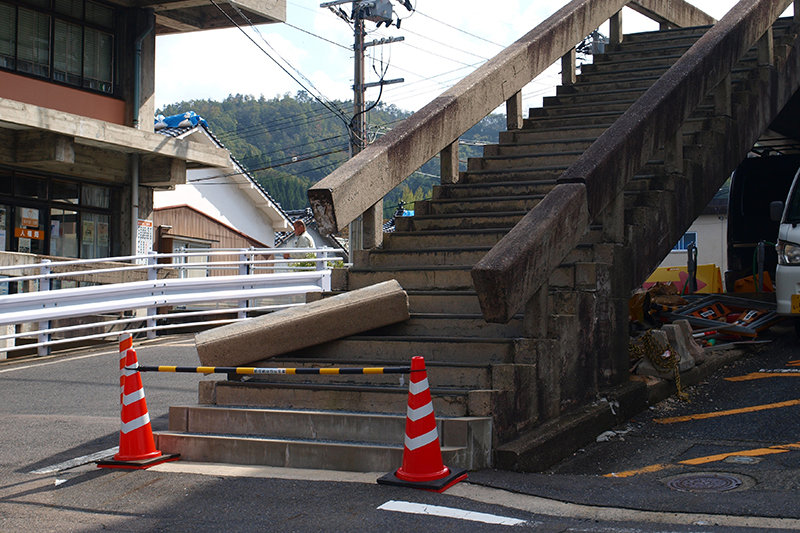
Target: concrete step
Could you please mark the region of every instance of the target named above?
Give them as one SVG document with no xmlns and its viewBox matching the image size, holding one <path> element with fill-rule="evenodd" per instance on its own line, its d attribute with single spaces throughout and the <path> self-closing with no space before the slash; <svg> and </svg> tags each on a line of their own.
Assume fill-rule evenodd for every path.
<svg viewBox="0 0 800 533">
<path fill-rule="evenodd" d="M 348 276 L 348 283 L 351 290 L 394 279 L 406 290 L 452 290 L 473 289 L 473 284 L 469 266 L 447 266 L 426 266 L 390 267 L 378 269 L 370 269 L 350 268 Z"/>
<path fill-rule="evenodd" d="M 412 217 L 400 217 L 395 220 L 396 231 L 421 231 L 502 228 L 511 228 L 527 213 L 523 211 L 510 211 L 494 213 L 475 213 L 465 217 L 461 213 L 454 215 L 449 214 L 441 215 L 416 215 Z"/>
<path fill-rule="evenodd" d="M 569 91 L 569 86 L 559 86 L 563 89 L 558 92 L 556 96 L 543 97 L 543 104 L 546 109 L 555 106 L 565 106 L 569 105 L 582 106 L 593 104 L 603 104 L 624 101 L 634 101 L 640 97 L 647 89 L 645 87 L 625 89 L 610 91 L 582 92 Z M 532 111 L 539 108 L 531 108 Z"/>
<path fill-rule="evenodd" d="M 480 247 L 493 246 L 507 233 L 509 228 L 492 228 L 488 229 L 449 231 L 432 231 L 396 232 L 384 235 L 383 250 L 409 249 L 414 248 L 425 249 L 429 248 L 472 247 Z"/>
<path fill-rule="evenodd" d="M 436 336 L 441 337 L 461 335 L 468 338 L 476 337 L 481 338 L 518 338 L 523 336 L 523 326 L 521 317 L 514 317 L 509 323 L 501 324 L 487 323 L 480 314 L 466 314 L 460 315 L 432 313 L 428 314 L 415 314 L 405 322 L 379 328 L 366 333 L 367 335 L 408 336 Z"/>
<path fill-rule="evenodd" d="M 670 66 L 676 62 L 683 56 L 683 50 L 676 50 L 671 53 L 650 57 L 636 57 L 620 58 L 613 61 L 600 61 L 589 64 L 585 64 L 581 66 L 581 74 L 587 74 L 605 72 L 611 72 L 616 70 L 625 69 L 640 68 L 650 66 Z"/>
<path fill-rule="evenodd" d="M 623 38 L 623 42 L 628 44 L 639 43 L 648 44 L 657 43 L 669 41 L 673 39 L 681 39 L 687 37 L 694 37 L 699 38 L 713 26 L 697 26 L 692 27 L 663 30 L 625 34 Z"/>
<path fill-rule="evenodd" d="M 564 165 L 559 166 L 517 169 L 498 169 L 478 171 L 466 171 L 461 173 L 459 183 L 462 184 L 487 184 L 491 183 L 521 181 L 519 182 L 541 181 L 553 183 L 569 167 Z"/>
<path fill-rule="evenodd" d="M 604 125 L 610 125 L 622 115 L 622 111 L 610 112 L 583 113 L 556 117 L 538 117 L 523 119 L 523 129 L 554 129 L 572 127 L 584 127 Z"/>
<path fill-rule="evenodd" d="M 411 266 L 442 266 L 446 265 L 473 266 L 492 248 L 488 246 L 469 248 L 454 248 L 406 249 L 379 249 L 368 251 L 364 262 L 358 262 L 369 267 L 379 268 L 384 267 Z"/>
<path fill-rule="evenodd" d="M 239 382 L 231 381 L 207 381 L 205 386 L 214 392 L 205 391 L 204 397 L 214 398 L 215 405 L 241 406 L 286 409 L 307 409 L 400 414 L 406 412 L 408 396 L 407 382 L 404 387 L 397 383 L 393 386 L 354 386 L 294 383 Z M 434 411 L 438 416 L 451 417 L 469 416 L 468 398 L 470 391 L 466 389 L 431 388 Z"/>
<path fill-rule="evenodd" d="M 422 291 L 410 290 L 406 291 L 409 298 L 409 310 L 413 313 L 448 313 L 461 314 L 465 313 L 478 314 L 481 312 L 479 300 L 475 291 Z"/>
<path fill-rule="evenodd" d="M 192 406 L 170 408 L 170 431 L 156 433 L 157 447 L 165 453 L 180 453 L 182 459 L 192 461 L 365 472 L 381 472 L 392 471 L 402 464 L 403 444 L 405 437 L 405 416 L 368 413 L 341 413 L 326 411 L 309 411 Z M 491 419 L 486 417 L 437 418 L 437 426 L 444 462 L 452 466 L 475 469 L 491 466 Z"/>
<path fill-rule="evenodd" d="M 563 166 L 569 166 L 583 153 L 583 149 L 578 151 L 550 152 L 531 154 L 503 155 L 478 158 L 469 158 L 468 163 L 467 170 L 472 171 L 491 170 L 513 168 L 531 168 L 540 166 L 544 167 Z M 538 116 L 536 120 L 541 120 Z M 531 118 L 526 120 L 535 120 Z"/>
<path fill-rule="evenodd" d="M 415 356 L 425 357 L 427 366 L 435 363 L 493 364 L 512 363 L 514 359 L 514 340 L 505 338 L 491 339 L 458 336 L 448 337 L 365 336 L 359 335 L 309 348 L 282 356 L 289 359 L 311 358 L 332 361 L 346 360 L 375 362 L 383 360 L 391 362 L 408 361 Z"/>
<path fill-rule="evenodd" d="M 544 195 L 537 195 L 488 197 L 427 200 L 424 215 L 457 215 L 462 216 L 477 215 L 483 213 L 526 212 L 532 209 L 540 202 Z"/>
<path fill-rule="evenodd" d="M 452 185 L 434 186 L 433 191 L 433 199 L 470 199 L 488 197 L 521 196 L 539 196 L 549 193 L 556 184 L 556 180 L 537 180 L 535 181 L 519 181 L 476 183 L 460 183 Z"/>
<path fill-rule="evenodd" d="M 637 59 L 650 59 L 659 58 L 667 56 L 682 56 L 695 44 L 699 37 L 688 37 L 680 39 L 665 41 L 657 44 L 652 42 L 645 46 L 642 44 L 627 44 L 624 42 L 618 47 L 606 48 L 606 52 L 599 54 L 592 55 L 594 64 L 609 62 L 615 63 L 624 62 Z"/>
<path fill-rule="evenodd" d="M 509 145 L 516 144 L 555 143 L 561 143 L 576 140 L 597 139 L 607 128 L 612 122 L 610 121 L 606 124 L 588 126 L 575 126 L 563 128 L 542 129 L 538 130 L 524 129 L 499 132 L 499 143 Z"/>
<path fill-rule="evenodd" d="M 636 102 L 636 98 L 628 98 L 624 99 L 603 101 L 577 101 L 558 105 L 550 104 L 540 108 L 530 108 L 529 113 L 529 119 L 551 117 L 552 118 L 566 116 L 572 116 L 580 113 L 593 112 L 625 112 L 632 104 Z M 639 94 L 644 94 L 645 90 L 643 87 Z"/>
<path fill-rule="evenodd" d="M 271 374 L 251 376 L 247 379 L 247 383 L 296 383 L 306 385 L 328 385 L 366 387 L 390 387 L 408 385 L 408 375 L 388 374 L 290 375 Z M 430 383 L 435 383 L 438 388 L 480 390 L 491 388 L 492 377 L 490 364 L 481 364 L 447 363 L 431 362 L 426 364 Z M 275 357 L 263 363 L 270 368 L 324 368 L 333 366 L 340 367 L 389 367 L 408 366 L 412 363 L 410 359 L 391 361 L 376 359 L 353 360 L 337 359 L 334 363 L 329 359 L 324 359 L 285 357 Z M 419 337 L 426 337 L 423 333 Z"/>
<path fill-rule="evenodd" d="M 697 42 L 707 30 L 710 27 L 704 27 L 697 32 L 694 28 L 680 36 L 676 35 L 670 35 L 666 36 L 657 31 L 654 35 L 650 35 L 643 38 L 643 34 L 626 34 L 623 38 L 623 42 L 619 44 L 607 44 L 605 48 L 606 52 L 614 53 L 624 49 L 634 49 L 645 50 L 656 49 L 674 45 L 681 46 L 690 46 Z"/>
<path fill-rule="evenodd" d="M 549 139 L 541 141 L 528 143 L 503 143 L 483 146 L 483 157 L 492 156 L 543 153 L 559 151 L 585 151 L 598 137 L 588 137 L 580 139 Z M 512 132 L 501 132 L 501 136 L 505 133 L 511 134 Z"/>
</svg>

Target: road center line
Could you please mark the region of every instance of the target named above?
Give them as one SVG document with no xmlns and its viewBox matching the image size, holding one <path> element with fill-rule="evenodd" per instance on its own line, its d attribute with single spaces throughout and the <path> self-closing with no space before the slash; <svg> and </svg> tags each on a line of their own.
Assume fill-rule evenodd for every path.
<svg viewBox="0 0 800 533">
<path fill-rule="evenodd" d="M 523 520 L 484 513 L 475 512 L 454 508 L 431 505 L 409 502 L 389 500 L 376 509 L 414 514 L 445 517 L 485 523 L 489 524 L 506 525 L 512 526 L 527 523 Z"/>
<path fill-rule="evenodd" d="M 800 399 L 761 405 L 729 410 L 708 413 L 704 413 L 668 418 L 654 419 L 654 422 L 661 424 L 666 424 L 719 417 L 735 415 L 792 406 L 800 405 Z"/>
</svg>

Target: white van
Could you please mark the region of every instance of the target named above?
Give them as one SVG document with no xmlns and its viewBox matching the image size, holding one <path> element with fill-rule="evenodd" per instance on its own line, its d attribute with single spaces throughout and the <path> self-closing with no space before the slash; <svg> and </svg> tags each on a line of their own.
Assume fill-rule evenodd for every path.
<svg viewBox="0 0 800 533">
<path fill-rule="evenodd" d="M 770 206 L 770 214 L 772 219 L 780 223 L 776 248 L 778 259 L 778 265 L 776 271 L 775 287 L 777 304 L 777 311 L 779 315 L 795 317 L 795 328 L 800 337 L 800 186 L 799 182 L 800 170 L 795 177 L 785 203 L 780 201 L 772 202 Z"/>
</svg>

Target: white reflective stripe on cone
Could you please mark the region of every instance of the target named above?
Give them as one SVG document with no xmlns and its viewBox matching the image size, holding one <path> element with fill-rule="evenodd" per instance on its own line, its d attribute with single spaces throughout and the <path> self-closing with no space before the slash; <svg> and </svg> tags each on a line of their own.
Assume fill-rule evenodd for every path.
<svg viewBox="0 0 800 533">
<path fill-rule="evenodd" d="M 428 381 L 427 377 L 421 381 L 417 382 L 409 382 L 409 394 L 416 395 L 422 392 L 429 388 Z"/>
<path fill-rule="evenodd" d="M 438 439 L 438 433 L 436 427 L 430 431 L 424 434 L 414 438 L 409 438 L 407 434 L 405 437 L 405 447 L 412 451 L 431 443 Z"/>
<path fill-rule="evenodd" d="M 407 418 L 415 422 L 433 413 L 433 409 L 432 402 L 430 402 L 422 407 L 415 409 L 410 408 L 412 407 L 407 407 Z"/>
<path fill-rule="evenodd" d="M 126 423 L 121 421 L 121 433 L 126 434 L 140 428 L 150 423 L 149 413 L 145 413 L 145 414 L 137 418 Z"/>
<path fill-rule="evenodd" d="M 127 406 L 140 400 L 145 398 L 144 390 L 140 389 L 130 394 L 123 396 L 123 405 Z"/>
</svg>

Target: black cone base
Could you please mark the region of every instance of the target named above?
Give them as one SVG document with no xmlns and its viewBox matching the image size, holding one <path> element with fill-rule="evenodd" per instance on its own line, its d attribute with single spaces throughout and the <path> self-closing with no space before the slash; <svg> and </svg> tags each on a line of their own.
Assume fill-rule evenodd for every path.
<svg viewBox="0 0 800 533">
<path fill-rule="evenodd" d="M 467 470 L 460 468 L 449 468 L 450 473 L 444 477 L 437 480 L 422 482 L 417 482 L 407 481 L 397 478 L 394 473 L 389 473 L 377 479 L 378 484 L 408 487 L 437 492 L 443 492 L 455 484 L 467 478 Z"/>
<path fill-rule="evenodd" d="M 103 468 L 136 469 L 144 469 L 166 462 L 178 460 L 180 458 L 180 454 L 162 454 L 160 456 L 148 459 L 132 461 L 102 460 L 96 462 L 98 467 Z"/>
</svg>

